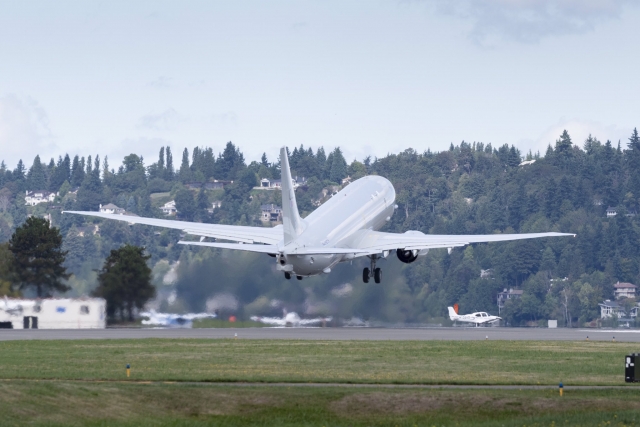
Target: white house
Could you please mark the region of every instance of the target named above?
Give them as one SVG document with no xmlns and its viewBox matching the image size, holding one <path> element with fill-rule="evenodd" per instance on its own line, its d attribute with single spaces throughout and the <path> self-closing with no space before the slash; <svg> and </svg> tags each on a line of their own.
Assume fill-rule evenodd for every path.
<svg viewBox="0 0 640 427">
<path fill-rule="evenodd" d="M 616 299 L 625 298 L 635 298 L 636 294 L 636 288 L 638 287 L 630 283 L 623 283 L 617 282 L 614 286 L 614 294 Z"/>
<path fill-rule="evenodd" d="M 638 313 L 638 307 L 637 303 L 632 309 L 631 307 L 630 313 L 626 314 L 624 307 L 615 301 L 606 300 L 598 305 L 601 307 L 601 317 L 602 319 L 614 317 L 620 318 L 624 318 L 635 319 Z"/>
<path fill-rule="evenodd" d="M 45 191 L 26 191 L 25 200 L 25 204 L 29 206 L 34 206 L 40 203 L 50 203 L 54 201 L 56 196 L 56 193 Z"/>
<path fill-rule="evenodd" d="M 177 211 L 175 203 L 175 200 L 171 200 L 163 205 L 163 206 L 159 208 L 162 210 L 165 215 L 176 215 Z"/>
<path fill-rule="evenodd" d="M 275 179 L 261 178 L 259 187 L 255 187 L 255 189 L 271 190 L 280 189 L 281 187 L 281 179 Z M 307 180 L 305 177 L 300 177 L 296 176 L 292 178 L 293 189 L 306 184 Z"/>
<path fill-rule="evenodd" d="M 100 205 L 100 209 L 99 209 L 101 213 L 117 214 L 121 215 L 125 213 L 125 209 L 119 207 L 111 203 L 110 203 L 106 205 Z"/>
<path fill-rule="evenodd" d="M 607 218 L 615 217 L 617 215 L 617 211 L 616 208 L 610 207 L 608 207 L 606 211 L 606 214 Z"/>
<path fill-rule="evenodd" d="M 102 298 L 52 299 L 12 299 L 6 298 L 0 301 L 0 328 L 19 329 L 102 329 L 106 328 L 106 301 Z"/>
<path fill-rule="evenodd" d="M 534 163 L 535 163 L 535 161 L 537 160 L 534 159 L 530 160 L 522 161 L 519 165 L 519 166 L 523 166 L 530 165 Z"/>
</svg>

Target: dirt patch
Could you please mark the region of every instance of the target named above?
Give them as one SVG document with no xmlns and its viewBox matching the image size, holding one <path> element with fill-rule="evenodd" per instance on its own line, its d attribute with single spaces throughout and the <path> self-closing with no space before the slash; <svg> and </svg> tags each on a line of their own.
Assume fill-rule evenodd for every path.
<svg viewBox="0 0 640 427">
<path fill-rule="evenodd" d="M 356 416 L 362 416 L 376 414 L 395 414 L 393 415 L 419 413 L 433 411 L 454 403 L 452 396 L 446 396 L 422 393 L 403 393 L 381 392 L 371 392 L 369 393 L 363 393 L 351 394 L 331 403 L 329 409 L 338 414 Z"/>
</svg>

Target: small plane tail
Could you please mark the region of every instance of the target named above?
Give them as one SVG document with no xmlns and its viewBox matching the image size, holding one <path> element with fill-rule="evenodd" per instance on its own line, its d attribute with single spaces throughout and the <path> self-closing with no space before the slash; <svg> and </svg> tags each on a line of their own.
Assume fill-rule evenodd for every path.
<svg viewBox="0 0 640 427">
<path fill-rule="evenodd" d="M 285 245 L 297 238 L 304 230 L 304 223 L 299 214 L 288 160 L 287 147 L 282 147 L 280 151 L 281 169 L 282 210 L 283 216 L 284 241 Z"/>
<path fill-rule="evenodd" d="M 448 307 L 449 316 L 452 321 L 457 319 L 458 317 L 457 313 L 456 312 L 453 307 Z"/>
</svg>

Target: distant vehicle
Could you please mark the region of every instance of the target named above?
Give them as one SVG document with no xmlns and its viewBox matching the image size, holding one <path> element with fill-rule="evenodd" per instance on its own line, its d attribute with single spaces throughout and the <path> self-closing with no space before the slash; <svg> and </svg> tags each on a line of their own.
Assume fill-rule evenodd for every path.
<svg viewBox="0 0 640 427">
<path fill-rule="evenodd" d="M 281 183 L 283 224 L 272 228 L 201 223 L 129 216 L 97 212 L 67 211 L 70 213 L 123 221 L 133 224 L 141 224 L 182 230 L 186 234 L 201 236 L 200 241 L 181 241 L 182 244 L 265 253 L 275 258 L 276 267 L 288 279 L 295 275 L 299 281 L 304 277 L 330 273 L 334 265 L 361 257 L 368 257 L 371 265 L 363 270 L 363 281 L 367 284 L 372 277 L 376 283 L 381 283 L 381 269 L 375 266 L 378 259 L 385 258 L 394 250 L 401 263 L 412 263 L 420 256 L 426 255 L 429 249 L 462 247 L 473 243 L 506 241 L 546 237 L 576 236 L 572 234 L 554 232 L 522 234 L 459 235 L 427 235 L 419 231 L 409 231 L 402 233 L 376 232 L 390 220 L 397 207 L 395 203 L 396 194 L 392 183 L 384 177 L 373 175 L 363 177 L 346 186 L 304 219 L 299 215 L 286 147 L 282 147 L 280 153 L 282 178 Z M 205 242 L 206 237 L 238 243 Z"/>
<path fill-rule="evenodd" d="M 490 315 L 485 312 L 475 312 L 470 314 L 462 315 L 457 315 L 457 310 L 452 307 L 448 307 L 449 316 L 452 321 L 457 322 L 461 322 L 472 323 L 476 326 L 484 325 L 501 320 L 501 317 Z"/>
<path fill-rule="evenodd" d="M 216 314 L 202 313 L 174 314 L 172 313 L 159 313 L 154 310 L 149 310 L 151 311 L 139 313 L 142 317 L 147 318 L 142 320 L 142 325 L 178 328 L 191 328 L 194 319 L 215 318 Z"/>
<path fill-rule="evenodd" d="M 322 326 L 331 321 L 332 317 L 308 319 L 302 319 L 296 312 L 291 312 L 285 314 L 282 318 L 253 316 L 252 315 L 251 320 L 262 323 L 275 326 L 293 327 L 308 326 Z"/>
</svg>

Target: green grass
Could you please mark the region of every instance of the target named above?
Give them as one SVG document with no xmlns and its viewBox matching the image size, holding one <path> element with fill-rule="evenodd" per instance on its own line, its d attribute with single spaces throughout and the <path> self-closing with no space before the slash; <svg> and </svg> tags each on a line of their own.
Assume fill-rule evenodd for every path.
<svg viewBox="0 0 640 427">
<path fill-rule="evenodd" d="M 247 328 L 264 327 L 265 325 L 259 322 L 250 321 L 239 321 L 231 322 L 227 320 L 221 319 L 195 319 L 193 322 L 193 328 Z"/>
<path fill-rule="evenodd" d="M 125 378 L 125 364 L 132 364 L 132 379 L 161 381 L 256 382 L 280 382 L 442 384 L 538 384 L 555 385 L 561 381 L 568 385 L 624 385 L 624 355 L 638 348 L 629 343 L 596 342 L 465 341 L 308 341 L 286 340 L 243 340 L 241 330 L 238 339 L 211 340 L 207 339 L 174 339 L 51 341 L 0 341 L 0 379 L 121 380 Z"/>
<path fill-rule="evenodd" d="M 236 426 L 443 426 L 473 425 L 478 426 L 627 426 L 640 424 L 640 403 L 636 389 L 567 391 L 561 399 L 555 390 L 418 390 L 371 388 L 309 387 L 227 386 L 207 384 L 127 383 L 118 382 L 18 381 L 0 381 L 0 425 L 61 425 L 197 426 L 201 425 Z"/>
</svg>

